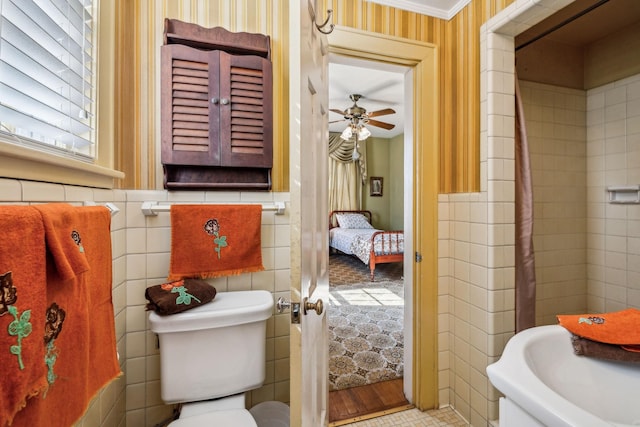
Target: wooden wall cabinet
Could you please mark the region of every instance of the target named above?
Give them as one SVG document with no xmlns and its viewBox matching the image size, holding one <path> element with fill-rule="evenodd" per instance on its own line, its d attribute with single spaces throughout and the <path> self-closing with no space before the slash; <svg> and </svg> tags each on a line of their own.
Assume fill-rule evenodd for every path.
<svg viewBox="0 0 640 427">
<path fill-rule="evenodd" d="M 236 189 L 267 190 L 271 188 L 270 174 L 273 163 L 272 120 L 272 66 L 270 60 L 269 38 L 263 35 L 244 33 L 232 33 L 219 27 L 208 29 L 174 20 L 166 20 L 165 25 L 165 43 L 161 49 L 161 98 L 162 142 L 161 155 L 164 171 L 164 184 L 166 189 Z"/>
</svg>

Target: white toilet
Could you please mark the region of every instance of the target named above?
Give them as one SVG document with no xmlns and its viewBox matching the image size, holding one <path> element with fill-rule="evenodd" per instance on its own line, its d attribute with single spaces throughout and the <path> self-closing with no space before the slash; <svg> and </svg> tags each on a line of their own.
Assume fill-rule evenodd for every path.
<svg viewBox="0 0 640 427">
<path fill-rule="evenodd" d="M 245 392 L 260 387 L 265 380 L 265 355 L 266 321 L 271 317 L 274 303 L 272 295 L 267 291 L 239 291 L 235 292 L 219 292 L 211 302 L 181 313 L 165 316 L 150 312 L 149 319 L 152 331 L 158 334 L 160 345 L 161 371 L 161 397 L 166 404 L 183 403 L 180 418 L 170 423 L 171 427 L 221 426 L 248 427 L 284 427 L 289 425 L 289 411 L 286 404 L 279 402 L 265 402 L 256 406 L 252 413 L 245 408 Z M 262 420 L 259 414 L 268 414 Z"/>
</svg>

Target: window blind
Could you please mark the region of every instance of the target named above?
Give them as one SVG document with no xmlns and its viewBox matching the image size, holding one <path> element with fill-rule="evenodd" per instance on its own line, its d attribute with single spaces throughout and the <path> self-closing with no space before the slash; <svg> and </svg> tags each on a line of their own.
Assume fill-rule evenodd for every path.
<svg viewBox="0 0 640 427">
<path fill-rule="evenodd" d="M 94 28 L 94 0 L 0 0 L 0 132 L 14 141 L 41 149 L 52 149 L 91 160 L 95 157 Z"/>
</svg>

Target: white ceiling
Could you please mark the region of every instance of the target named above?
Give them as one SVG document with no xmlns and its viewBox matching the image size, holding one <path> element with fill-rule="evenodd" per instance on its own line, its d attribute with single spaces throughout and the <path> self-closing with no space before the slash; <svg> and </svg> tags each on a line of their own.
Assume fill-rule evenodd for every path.
<svg viewBox="0 0 640 427">
<path fill-rule="evenodd" d="M 455 16 L 460 10 L 470 2 L 470 0 L 368 0 L 368 1 L 388 6 L 421 14 L 448 20 Z"/>
<path fill-rule="evenodd" d="M 396 125 L 393 130 L 388 130 L 373 126 L 367 126 L 374 137 L 391 138 L 404 132 L 404 73 L 408 70 L 403 67 L 351 58 L 331 54 L 329 68 L 329 107 L 343 111 L 352 106 L 353 102 L 349 98 L 350 93 L 363 95 L 358 102 L 358 106 L 364 108 L 369 112 L 375 111 L 391 107 L 397 113 L 375 117 L 376 120 Z M 342 132 L 346 126 L 347 122 L 340 114 L 329 112 L 329 121 L 340 121 L 329 125 L 330 132 Z"/>
</svg>

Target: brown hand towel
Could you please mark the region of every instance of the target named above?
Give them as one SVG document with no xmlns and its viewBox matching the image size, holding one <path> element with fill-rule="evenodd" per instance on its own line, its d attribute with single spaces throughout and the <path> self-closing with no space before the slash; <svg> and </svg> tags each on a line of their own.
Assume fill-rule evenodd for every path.
<svg viewBox="0 0 640 427">
<path fill-rule="evenodd" d="M 640 352 L 630 351 L 627 350 L 618 345 L 602 343 L 583 338 L 572 334 L 571 341 L 576 355 L 586 356 L 595 358 L 615 361 L 634 362 L 640 362 Z"/>
<path fill-rule="evenodd" d="M 169 315 L 185 311 L 207 303 L 214 299 L 216 293 L 216 289 L 205 281 L 194 279 L 185 279 L 159 285 L 152 286 L 146 289 L 145 296 L 149 302 L 146 306 L 146 310 L 152 310 L 161 315 Z"/>
</svg>

